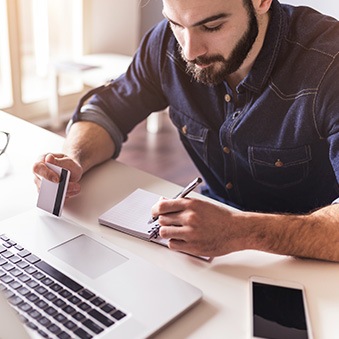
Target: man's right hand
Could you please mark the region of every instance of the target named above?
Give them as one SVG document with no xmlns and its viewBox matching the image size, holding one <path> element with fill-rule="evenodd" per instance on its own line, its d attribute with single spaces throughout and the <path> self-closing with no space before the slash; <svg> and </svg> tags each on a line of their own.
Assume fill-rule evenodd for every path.
<svg viewBox="0 0 339 339">
<path fill-rule="evenodd" d="M 71 197 L 76 195 L 80 193 L 80 184 L 79 182 L 83 174 L 83 170 L 81 166 L 75 161 L 66 155 L 62 154 L 49 153 L 41 156 L 33 166 L 33 172 L 35 176 L 34 181 L 39 192 L 41 184 L 41 179 L 44 178 L 53 182 L 58 182 L 59 178 L 57 174 L 52 170 L 46 166 L 46 163 L 50 163 L 57 166 L 64 168 L 70 171 L 70 178 L 67 192 L 66 197 Z"/>
</svg>

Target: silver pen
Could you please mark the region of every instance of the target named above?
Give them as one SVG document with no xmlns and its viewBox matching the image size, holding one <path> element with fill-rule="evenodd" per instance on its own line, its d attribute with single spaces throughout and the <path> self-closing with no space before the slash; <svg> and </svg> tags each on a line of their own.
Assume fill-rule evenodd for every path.
<svg viewBox="0 0 339 339">
<path fill-rule="evenodd" d="M 198 177 L 191 182 L 181 191 L 175 196 L 172 198 L 175 199 L 183 198 L 186 196 L 199 185 L 202 181 L 203 180 L 199 177 Z M 151 217 L 151 218 L 148 222 L 148 224 L 150 224 L 154 222 L 158 219 L 159 216 L 154 216 L 156 217 Z"/>
</svg>

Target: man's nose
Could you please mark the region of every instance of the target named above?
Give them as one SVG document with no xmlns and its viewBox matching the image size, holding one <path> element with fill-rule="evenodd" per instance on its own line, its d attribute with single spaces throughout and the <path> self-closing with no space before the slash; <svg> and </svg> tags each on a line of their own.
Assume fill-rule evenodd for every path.
<svg viewBox="0 0 339 339">
<path fill-rule="evenodd" d="M 196 59 L 198 57 L 206 54 L 207 51 L 204 45 L 203 41 L 199 36 L 199 35 L 189 31 L 190 30 L 186 30 L 184 34 L 183 44 L 182 47 L 184 56 L 188 61 L 192 61 Z"/>
</svg>

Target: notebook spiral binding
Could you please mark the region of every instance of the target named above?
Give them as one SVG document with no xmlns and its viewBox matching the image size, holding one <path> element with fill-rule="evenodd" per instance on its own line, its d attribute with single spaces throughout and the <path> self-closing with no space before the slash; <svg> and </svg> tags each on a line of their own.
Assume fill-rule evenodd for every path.
<svg viewBox="0 0 339 339">
<path fill-rule="evenodd" d="M 148 232 L 150 235 L 150 239 L 152 238 L 156 238 L 155 239 L 159 236 L 160 225 L 158 224 L 157 224 L 156 225 L 149 229 Z"/>
</svg>

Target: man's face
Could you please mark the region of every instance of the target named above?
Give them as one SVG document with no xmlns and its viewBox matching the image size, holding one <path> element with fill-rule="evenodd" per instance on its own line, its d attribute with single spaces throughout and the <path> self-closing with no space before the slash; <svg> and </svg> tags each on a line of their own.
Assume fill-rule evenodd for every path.
<svg viewBox="0 0 339 339">
<path fill-rule="evenodd" d="M 245 4 L 242 0 L 163 0 L 164 6 L 163 12 L 165 16 L 169 21 L 174 34 L 179 44 L 179 48 L 183 59 L 187 62 L 187 72 L 193 76 L 198 82 L 213 85 L 220 83 L 229 75 L 238 70 L 248 55 L 258 34 L 258 23 L 253 9 L 251 0 L 246 0 Z"/>
</svg>

